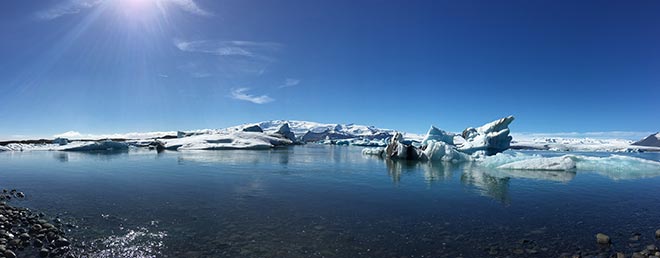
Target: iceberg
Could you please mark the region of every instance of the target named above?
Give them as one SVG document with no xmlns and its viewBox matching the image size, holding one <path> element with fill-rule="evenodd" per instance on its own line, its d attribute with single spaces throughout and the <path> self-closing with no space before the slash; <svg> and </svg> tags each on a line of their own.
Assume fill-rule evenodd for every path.
<svg viewBox="0 0 660 258">
<path fill-rule="evenodd" d="M 575 156 L 565 155 L 560 157 L 550 157 L 542 158 L 544 157 L 535 158 L 524 160 L 517 161 L 505 164 L 496 167 L 500 169 L 523 170 L 537 170 L 560 171 L 565 171 L 574 170 L 577 168 L 575 158 Z"/>
<path fill-rule="evenodd" d="M 362 150 L 362 154 L 364 155 L 368 155 L 383 156 L 385 149 L 381 147 L 374 147 L 372 148 L 365 148 Z"/>
<path fill-rule="evenodd" d="M 117 142 L 110 140 L 106 140 L 98 142 L 85 143 L 81 145 L 59 149 L 63 151 L 121 151 L 129 149 L 129 144 L 122 142 Z"/>
<path fill-rule="evenodd" d="M 512 140 L 508 126 L 514 119 L 512 115 L 486 124 L 477 128 L 470 127 L 464 130 L 461 135 L 466 140 L 458 148 L 459 151 L 469 154 L 488 155 L 493 155 L 508 149 Z"/>
<path fill-rule="evenodd" d="M 162 140 L 165 149 L 170 150 L 213 150 L 236 149 L 269 149 L 277 146 L 290 145 L 294 142 L 280 135 L 275 136 L 257 132 L 251 132 L 237 131 L 239 132 L 227 133 L 207 134 L 195 135 L 183 138 L 169 139 Z"/>
<path fill-rule="evenodd" d="M 428 140 L 424 149 L 423 152 L 425 159 L 433 161 L 457 162 L 461 162 L 470 160 L 469 155 L 458 151 L 455 147 L 446 143 L 442 141 Z"/>
<path fill-rule="evenodd" d="M 429 140 L 434 140 L 439 142 L 443 142 L 450 145 L 454 145 L 454 134 L 441 130 L 434 126 L 431 126 L 431 127 L 424 138 L 421 143 L 422 145 L 426 145 Z"/>
<path fill-rule="evenodd" d="M 492 155 L 502 152 L 509 148 L 512 138 L 509 134 L 509 130 L 508 125 L 514 120 L 513 116 L 509 116 L 489 123 L 477 128 L 469 128 L 464 131 L 462 135 L 466 141 L 459 145 L 455 145 L 454 140 L 455 135 L 444 131 L 432 126 L 420 144 L 413 140 L 405 140 L 403 134 L 396 132 L 389 142 L 385 149 L 385 155 L 387 158 L 396 159 L 431 161 L 460 162 L 469 161 L 481 156 Z"/>
<path fill-rule="evenodd" d="M 385 154 L 387 158 L 395 159 L 408 160 L 423 160 L 424 155 L 422 151 L 418 148 L 412 145 L 407 144 L 403 143 L 403 135 L 397 132 L 391 139 L 390 142 L 385 149 Z"/>
</svg>

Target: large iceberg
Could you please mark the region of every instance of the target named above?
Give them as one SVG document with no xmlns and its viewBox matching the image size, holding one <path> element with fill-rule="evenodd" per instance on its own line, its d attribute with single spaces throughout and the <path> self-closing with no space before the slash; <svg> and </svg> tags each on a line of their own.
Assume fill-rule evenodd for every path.
<svg viewBox="0 0 660 258">
<path fill-rule="evenodd" d="M 401 133 L 395 133 L 382 153 L 387 158 L 394 159 L 432 161 L 461 162 L 468 161 L 481 156 L 488 155 L 493 155 L 508 149 L 512 139 L 509 135 L 508 125 L 513 121 L 514 117 L 510 116 L 489 123 L 477 128 L 469 128 L 464 131 L 462 135 L 465 141 L 459 145 L 455 145 L 454 140 L 455 135 L 444 131 L 432 126 L 420 144 L 416 145 L 413 141 L 406 141 Z M 368 154 L 381 153 L 374 150 L 363 151 L 364 154 Z"/>
<path fill-rule="evenodd" d="M 469 127 L 463 131 L 462 136 L 465 140 L 458 148 L 459 151 L 469 154 L 480 153 L 478 154 L 493 155 L 508 149 L 512 140 L 508 126 L 514 119 L 512 115 L 486 124 L 480 127 L 476 128 Z"/>
<path fill-rule="evenodd" d="M 293 144 L 293 141 L 281 135 L 270 135 L 259 132 L 254 132 L 236 131 L 238 132 L 210 134 L 195 135 L 183 138 L 169 139 L 162 140 L 165 149 L 172 150 L 211 150 L 234 149 L 269 149 L 274 147 Z"/>
<path fill-rule="evenodd" d="M 561 171 L 565 171 L 572 170 L 576 169 L 576 162 L 573 156 L 566 155 L 565 156 L 555 157 L 542 157 L 525 160 L 516 161 L 498 166 L 497 168 L 501 169 L 524 170 L 538 170 Z"/>
</svg>

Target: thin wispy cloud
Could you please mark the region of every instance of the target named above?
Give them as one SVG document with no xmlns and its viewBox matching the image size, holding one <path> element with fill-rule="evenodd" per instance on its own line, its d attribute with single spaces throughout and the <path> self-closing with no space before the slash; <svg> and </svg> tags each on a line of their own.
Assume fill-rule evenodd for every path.
<svg viewBox="0 0 660 258">
<path fill-rule="evenodd" d="M 92 8 L 100 4 L 104 0 L 70 0 L 66 1 L 63 1 L 52 7 L 48 9 L 40 11 L 36 13 L 37 18 L 45 20 L 52 20 L 60 17 L 66 15 L 79 13 L 83 10 Z"/>
<path fill-rule="evenodd" d="M 279 86 L 279 88 L 283 88 L 296 86 L 296 85 L 300 84 L 301 80 L 297 79 L 289 78 L 287 78 L 282 85 Z"/>
<path fill-rule="evenodd" d="M 182 51 L 208 54 L 220 56 L 235 56 L 273 60 L 268 53 L 278 50 L 281 46 L 280 44 L 271 42 L 238 41 L 206 40 L 190 41 L 176 40 L 173 42 L 177 48 Z"/>
<path fill-rule="evenodd" d="M 121 1 L 111 0 L 65 0 L 47 9 L 36 12 L 36 17 L 43 20 L 52 20 L 63 16 L 80 13 L 85 10 L 93 8 L 105 3 L 119 5 Z M 204 16 L 211 16 L 212 13 L 203 9 L 192 0 L 153 0 L 154 4 L 163 7 L 171 6 L 176 7 L 181 10 L 195 15 Z"/>
<path fill-rule="evenodd" d="M 237 89 L 233 89 L 231 92 L 231 97 L 234 99 L 246 101 L 251 102 L 257 104 L 263 104 L 268 103 L 273 101 L 275 100 L 267 95 L 263 95 L 257 96 L 251 94 L 245 93 L 250 89 L 248 88 L 239 88 Z"/>
<path fill-rule="evenodd" d="M 201 8 L 192 0 L 160 0 L 162 1 L 169 2 L 177 6 L 183 10 L 188 12 L 194 14 L 202 16 L 210 16 L 213 14 Z"/>
</svg>

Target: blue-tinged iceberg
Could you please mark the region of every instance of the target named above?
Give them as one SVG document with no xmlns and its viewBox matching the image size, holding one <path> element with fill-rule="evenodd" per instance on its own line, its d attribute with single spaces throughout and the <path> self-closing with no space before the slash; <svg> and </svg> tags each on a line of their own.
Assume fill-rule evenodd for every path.
<svg viewBox="0 0 660 258">
<path fill-rule="evenodd" d="M 459 151 L 469 154 L 476 154 L 474 153 L 489 155 L 493 155 L 506 150 L 509 148 L 512 140 L 508 126 L 515 119 L 512 115 L 486 124 L 480 127 L 476 128 L 469 127 L 463 131 L 462 136 L 465 140 L 458 148 Z"/>
<path fill-rule="evenodd" d="M 477 128 L 468 128 L 462 134 L 464 141 L 456 146 L 454 139 L 455 135 L 432 126 L 419 145 L 412 142 L 404 140 L 403 134 L 397 132 L 390 140 L 387 146 L 382 153 L 374 150 L 363 151 L 364 154 L 372 155 L 380 153 L 384 157 L 392 159 L 432 161 L 460 162 L 469 161 L 478 157 L 488 155 L 493 155 L 508 149 L 512 139 L 509 135 L 509 130 L 508 125 L 513 121 L 514 117 L 510 116 L 489 123 Z"/>
<path fill-rule="evenodd" d="M 443 142 L 450 145 L 454 145 L 454 139 L 455 135 L 453 133 L 449 133 L 443 130 L 441 130 L 434 126 L 431 126 L 431 127 L 422 141 L 421 145 L 426 145 L 431 140 L 433 140 L 439 142 Z"/>
</svg>

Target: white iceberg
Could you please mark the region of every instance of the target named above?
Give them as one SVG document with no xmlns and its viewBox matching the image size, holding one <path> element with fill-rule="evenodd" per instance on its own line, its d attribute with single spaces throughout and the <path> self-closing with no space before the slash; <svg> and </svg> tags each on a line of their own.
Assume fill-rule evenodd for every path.
<svg viewBox="0 0 660 258">
<path fill-rule="evenodd" d="M 368 155 L 383 156 L 385 149 L 386 148 L 378 147 L 375 147 L 371 148 L 365 148 L 362 150 L 362 154 L 364 155 Z"/>
<path fill-rule="evenodd" d="M 443 142 L 450 145 L 454 145 L 454 139 L 455 135 L 453 133 L 449 133 L 443 130 L 441 130 L 434 126 L 431 126 L 431 127 L 424 138 L 421 143 L 422 145 L 426 145 L 429 140 L 434 140 L 439 142 Z"/>
<path fill-rule="evenodd" d="M 278 137 L 258 132 L 251 132 L 237 131 L 239 132 L 195 135 L 183 138 L 161 140 L 164 144 L 165 149 L 174 150 L 211 150 L 234 149 L 267 149 L 279 146 L 293 144 L 293 141 L 283 137 Z"/>
<path fill-rule="evenodd" d="M 539 170 L 558 171 L 562 171 L 575 170 L 577 167 L 575 157 L 568 155 L 557 157 L 541 157 L 524 160 L 517 161 L 501 165 L 496 168 L 502 169 L 521 170 Z"/>
<path fill-rule="evenodd" d="M 455 147 L 446 143 L 442 141 L 428 140 L 423 151 L 425 159 L 433 161 L 458 162 L 462 162 L 470 160 L 470 156 L 464 153 L 457 151 Z"/>
<path fill-rule="evenodd" d="M 459 151 L 469 154 L 475 154 L 493 155 L 497 153 L 502 152 L 509 148 L 512 138 L 509 134 L 510 132 L 508 125 L 515 119 L 512 115 L 486 124 L 480 127 L 476 128 L 469 127 L 463 131 L 462 136 L 465 140 L 458 148 Z"/>
</svg>

